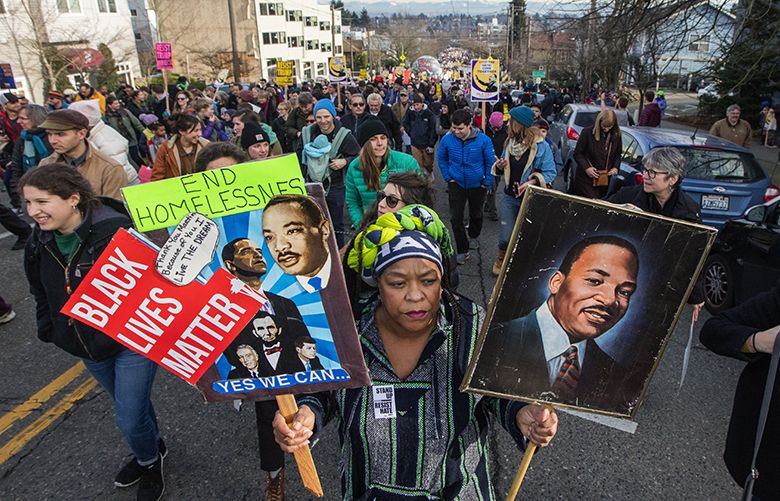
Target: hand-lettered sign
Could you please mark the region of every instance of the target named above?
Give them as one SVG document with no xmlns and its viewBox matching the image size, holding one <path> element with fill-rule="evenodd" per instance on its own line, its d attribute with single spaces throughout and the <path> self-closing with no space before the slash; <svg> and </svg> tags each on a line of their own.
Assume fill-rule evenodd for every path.
<svg viewBox="0 0 780 501">
<path fill-rule="evenodd" d="M 206 283 L 195 281 L 185 286 L 174 285 L 155 271 L 156 249 L 125 230 L 120 230 L 62 309 L 63 313 L 106 334 L 125 346 L 152 360 L 189 383 L 195 384 L 264 304 L 262 298 L 242 282 L 223 270 L 217 270 Z"/>
<path fill-rule="evenodd" d="M 174 70 L 172 51 L 172 44 L 165 42 L 157 42 L 155 45 L 156 67 L 160 70 Z"/>
<path fill-rule="evenodd" d="M 160 250 L 156 260 L 156 270 L 164 277 L 176 285 L 187 285 L 196 279 L 202 269 L 212 261 L 219 239 L 219 229 L 215 223 L 201 214 L 197 213 L 189 213 L 179 224 Z"/>
</svg>

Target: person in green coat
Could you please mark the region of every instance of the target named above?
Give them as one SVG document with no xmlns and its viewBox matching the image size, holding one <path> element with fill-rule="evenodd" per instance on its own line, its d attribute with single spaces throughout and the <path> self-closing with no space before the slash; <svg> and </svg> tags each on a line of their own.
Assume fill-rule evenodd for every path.
<svg viewBox="0 0 780 501">
<path fill-rule="evenodd" d="M 348 167 L 346 174 L 346 204 L 353 226 L 358 227 L 364 211 L 376 201 L 377 193 L 383 188 L 386 183 L 388 175 L 396 172 L 411 171 L 421 173 L 419 165 L 413 156 L 388 148 L 388 133 L 383 123 L 376 119 L 369 119 L 361 125 L 358 131 L 358 141 L 361 147 L 359 156 L 354 159 Z"/>
<path fill-rule="evenodd" d="M 144 162 L 140 155 L 138 140 L 139 134 L 143 134 L 145 127 L 135 116 L 124 108 L 121 101 L 113 96 L 109 96 L 106 100 L 106 105 L 105 122 L 123 136 L 128 142 L 128 153 L 137 171 Z"/>
</svg>

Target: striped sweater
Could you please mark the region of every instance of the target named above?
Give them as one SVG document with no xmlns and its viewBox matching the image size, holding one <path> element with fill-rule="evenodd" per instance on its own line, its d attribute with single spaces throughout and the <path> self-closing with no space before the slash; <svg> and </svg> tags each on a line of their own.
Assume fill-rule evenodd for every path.
<svg viewBox="0 0 780 501">
<path fill-rule="evenodd" d="M 384 499 L 417 500 L 438 499 L 495 500 L 489 466 L 488 438 L 492 416 L 511 434 L 521 449 L 526 443 L 515 423 L 515 415 L 524 404 L 460 392 L 459 388 L 485 315 L 483 310 L 464 298 L 453 299 L 455 305 L 443 304 L 437 328 L 431 336 L 414 371 L 403 381 L 396 376 L 385 353 L 374 320 L 376 302 L 367 310 L 359 324 L 364 355 L 374 386 L 392 386 L 395 394 L 396 418 L 375 418 L 372 387 L 342 390 L 337 393 L 335 403 L 324 394 L 299 396 L 299 405 L 309 405 L 315 413 L 318 431 L 333 413 L 338 415 L 341 446 L 341 478 L 343 499 Z"/>
</svg>

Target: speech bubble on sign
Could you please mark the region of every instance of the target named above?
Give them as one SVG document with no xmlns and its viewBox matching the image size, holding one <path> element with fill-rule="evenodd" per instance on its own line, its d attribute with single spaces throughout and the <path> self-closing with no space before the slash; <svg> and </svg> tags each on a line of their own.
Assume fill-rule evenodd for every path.
<svg viewBox="0 0 780 501">
<path fill-rule="evenodd" d="M 196 212 L 191 212 L 182 219 L 159 252 L 155 264 L 157 272 L 172 283 L 181 286 L 187 285 L 194 281 L 203 268 L 212 262 L 219 239 L 219 229 L 216 223 L 204 215 Z"/>
</svg>

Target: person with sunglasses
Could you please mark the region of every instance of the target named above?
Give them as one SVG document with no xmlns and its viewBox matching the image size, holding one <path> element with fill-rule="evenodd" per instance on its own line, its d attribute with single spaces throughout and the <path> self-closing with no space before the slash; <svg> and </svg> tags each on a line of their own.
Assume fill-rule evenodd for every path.
<svg viewBox="0 0 780 501">
<path fill-rule="evenodd" d="M 359 126 L 368 118 L 372 116 L 366 112 L 367 108 L 365 99 L 363 95 L 359 93 L 355 93 L 350 96 L 349 107 L 349 113 L 345 114 L 341 119 L 342 125 L 347 128 L 357 137 Z"/>
<path fill-rule="evenodd" d="M 622 187 L 618 192 L 607 198 L 608 202 L 619 204 L 627 204 L 633 208 L 659 215 L 696 223 L 701 223 L 701 214 L 699 204 L 680 189 L 681 184 L 685 174 L 686 159 L 675 147 L 662 147 L 651 150 L 642 160 L 643 183 L 639 185 Z M 700 278 L 687 301 L 694 309 L 694 320 L 698 319 L 698 315 L 704 303 L 703 285 Z"/>
<path fill-rule="evenodd" d="M 191 106 L 193 100 L 192 95 L 189 91 L 184 90 L 180 90 L 176 95 L 176 97 L 172 111 L 172 115 L 181 114 L 190 114 L 194 111 Z"/>
<path fill-rule="evenodd" d="M 365 210 L 369 208 L 376 198 L 377 192 L 381 190 L 386 182 L 388 175 L 396 172 L 407 171 L 421 172 L 417 161 L 410 155 L 389 148 L 389 134 L 383 123 L 375 117 L 367 120 L 361 125 L 357 136 L 360 147 L 360 154 L 350 164 L 346 173 L 346 204 L 353 226 L 357 227 L 360 223 Z"/>
</svg>

